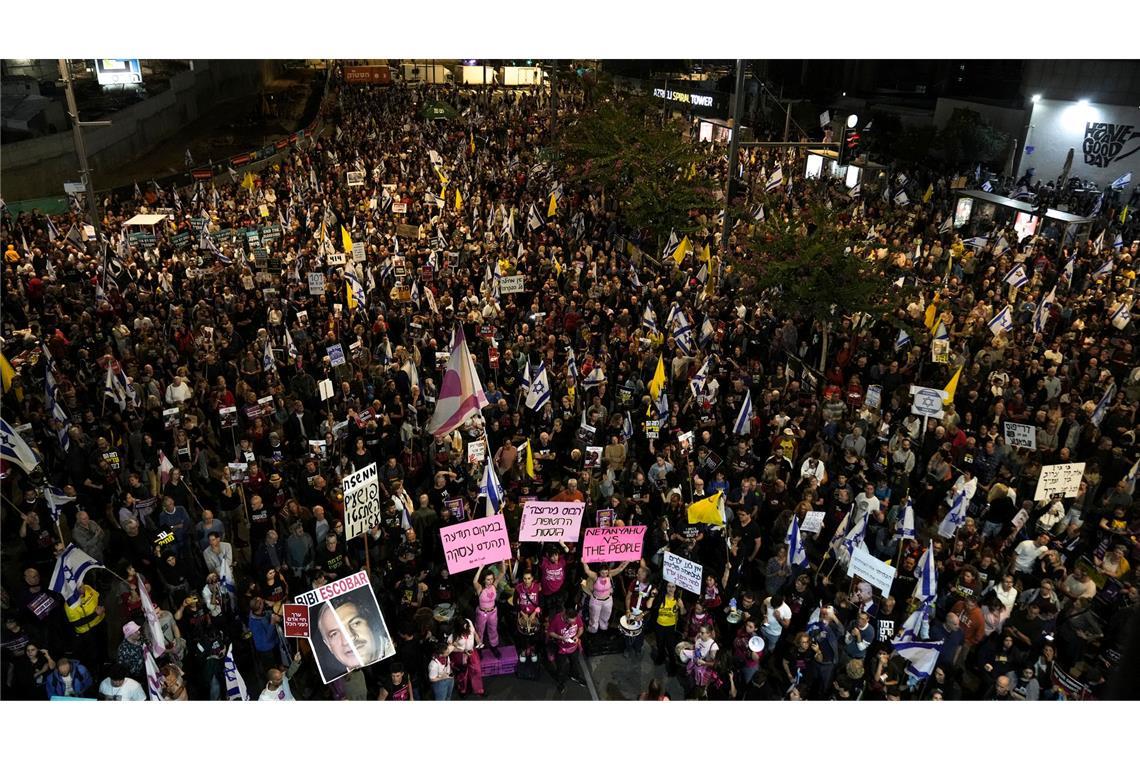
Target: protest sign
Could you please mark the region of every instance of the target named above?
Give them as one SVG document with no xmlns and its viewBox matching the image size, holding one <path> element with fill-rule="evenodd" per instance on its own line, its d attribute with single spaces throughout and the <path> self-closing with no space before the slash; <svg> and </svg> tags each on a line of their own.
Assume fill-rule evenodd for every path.
<svg viewBox="0 0 1140 760">
<path fill-rule="evenodd" d="M 301 604 L 284 604 L 282 610 L 282 618 L 285 636 L 292 638 L 308 638 L 310 634 L 308 607 Z"/>
<path fill-rule="evenodd" d="M 355 187 L 364 185 L 365 179 L 365 173 L 362 171 L 349 171 L 347 174 L 347 187 Z"/>
<path fill-rule="evenodd" d="M 525 276 L 521 275 L 509 276 L 500 278 L 500 294 L 506 294 L 519 293 L 524 291 L 525 287 Z"/>
<path fill-rule="evenodd" d="M 876 558 L 868 552 L 864 546 L 861 544 L 853 550 L 847 573 L 848 577 L 858 576 L 880 590 L 884 596 L 889 594 L 895 575 L 896 569 Z"/>
<path fill-rule="evenodd" d="M 1036 450 L 1036 429 L 1035 425 L 1004 422 L 1004 432 L 1007 442 L 1012 446 L 1033 450 Z"/>
<path fill-rule="evenodd" d="M 318 386 L 321 402 L 333 397 L 335 393 L 333 384 L 331 380 L 326 378 L 319 381 Z"/>
<path fill-rule="evenodd" d="M 354 241 L 352 247 L 352 262 L 365 262 L 367 257 L 366 254 L 365 245 L 363 241 Z"/>
<path fill-rule="evenodd" d="M 468 464 L 482 463 L 486 456 L 486 444 L 481 440 L 468 442 L 467 457 Z"/>
<path fill-rule="evenodd" d="M 581 523 L 585 508 L 584 502 L 555 502 L 533 501 L 525 505 L 521 518 L 519 537 L 519 542 L 558 542 L 577 543 L 581 532 Z"/>
<path fill-rule="evenodd" d="M 366 667 L 394 655 L 396 651 L 366 572 L 362 571 L 334 581 L 298 596 L 296 601 L 307 606 L 310 632 L 308 639 L 323 681 L 326 685 L 354 670 Z"/>
<path fill-rule="evenodd" d="M 372 525 L 378 523 L 382 509 L 379 487 L 377 463 L 373 462 L 367 466 L 345 476 L 342 480 L 342 489 L 344 501 L 344 509 L 345 539 L 351 539 L 362 534 Z"/>
<path fill-rule="evenodd" d="M 331 346 L 327 347 L 326 352 L 330 360 L 331 366 L 336 367 L 345 364 L 346 360 L 344 356 L 343 348 L 339 343 Z"/>
<path fill-rule="evenodd" d="M 909 388 L 912 395 L 912 403 L 911 412 L 916 415 L 932 417 L 941 420 L 944 416 L 943 404 L 948 400 L 944 390 L 913 385 Z"/>
<path fill-rule="evenodd" d="M 615 519 L 615 510 L 611 509 L 600 509 L 596 511 L 595 519 L 598 528 L 607 528 L 613 526 Z"/>
<path fill-rule="evenodd" d="M 221 429 L 228 429 L 236 426 L 237 418 L 237 410 L 236 406 L 219 407 L 220 425 Z"/>
<path fill-rule="evenodd" d="M 636 562 L 641 559 L 646 526 L 588 528 L 585 532 L 582 549 L 582 559 L 587 562 L 618 562 L 629 561 Z"/>
<path fill-rule="evenodd" d="M 327 254 L 326 259 L 328 266 L 343 266 L 346 262 L 346 253 L 334 251 Z"/>
<path fill-rule="evenodd" d="M 882 387 L 879 385 L 871 385 L 866 388 L 865 402 L 866 406 L 873 409 L 879 409 L 881 405 L 881 401 Z"/>
<path fill-rule="evenodd" d="M 504 516 L 499 514 L 489 517 L 465 522 L 452 526 L 441 528 L 439 532 L 449 572 L 453 575 L 457 573 L 511 558 L 511 551 Z"/>
<path fill-rule="evenodd" d="M 822 527 L 825 516 L 825 512 L 821 511 L 812 511 L 807 513 L 804 517 L 803 523 L 800 528 L 801 532 L 813 533 L 818 534 Z"/>
<path fill-rule="evenodd" d="M 1071 498 L 1076 496 L 1084 472 L 1085 462 L 1079 463 L 1067 463 L 1043 466 L 1040 472 L 1034 497 L 1035 502 L 1056 496 Z"/>
<path fill-rule="evenodd" d="M 663 575 L 666 581 L 672 582 L 681 588 L 694 593 L 700 593 L 702 586 L 702 565 L 666 551 L 663 556 Z"/>
</svg>

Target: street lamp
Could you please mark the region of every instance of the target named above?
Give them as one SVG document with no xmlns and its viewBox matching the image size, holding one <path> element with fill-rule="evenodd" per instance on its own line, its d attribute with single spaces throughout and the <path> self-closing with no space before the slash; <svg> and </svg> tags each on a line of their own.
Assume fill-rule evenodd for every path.
<svg viewBox="0 0 1140 760">
<path fill-rule="evenodd" d="M 1041 94 L 1037 93 L 1036 93 L 1031 96 L 1031 100 L 1033 103 L 1037 103 L 1041 100 L 1042 96 Z"/>
</svg>

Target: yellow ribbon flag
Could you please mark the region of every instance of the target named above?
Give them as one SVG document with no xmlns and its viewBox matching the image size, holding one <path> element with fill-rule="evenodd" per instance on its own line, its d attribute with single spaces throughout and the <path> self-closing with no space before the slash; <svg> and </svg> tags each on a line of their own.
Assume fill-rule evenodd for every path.
<svg viewBox="0 0 1140 760">
<path fill-rule="evenodd" d="M 556 216 L 557 212 L 557 200 L 556 196 L 553 192 L 550 197 L 547 216 L 550 218 Z"/>
<path fill-rule="evenodd" d="M 944 389 L 946 396 L 944 400 L 944 404 L 948 404 L 953 402 L 957 386 L 964 364 L 959 366 L 957 370 L 952 377 Z"/>
<path fill-rule="evenodd" d="M 0 352 L 0 381 L 4 393 L 6 393 L 12 388 L 13 382 L 16 376 L 16 372 L 13 367 L 4 355 Z M 21 389 L 17 387 L 16 396 L 18 400 L 22 400 L 23 394 Z"/>
<path fill-rule="evenodd" d="M 935 323 L 935 319 L 937 315 L 937 309 L 936 302 L 933 302 L 927 306 L 924 316 L 924 324 L 927 329 L 933 329 Z"/>
<path fill-rule="evenodd" d="M 470 154 L 474 155 L 476 148 L 473 133 L 471 133 L 470 138 L 470 142 L 469 146 L 470 150 Z"/>
<path fill-rule="evenodd" d="M 438 167 L 433 167 L 445 191 L 449 180 Z M 445 194 L 441 191 L 441 195 Z"/>
<path fill-rule="evenodd" d="M 701 250 L 700 254 L 698 256 L 698 260 L 702 262 L 706 262 L 710 261 L 711 257 L 711 252 L 708 244 L 706 243 Z"/>
<path fill-rule="evenodd" d="M 525 468 L 526 473 L 531 479 L 535 478 L 534 460 L 532 450 L 532 442 L 528 439 L 526 443 Z"/>
<path fill-rule="evenodd" d="M 696 177 L 696 165 L 693 161 L 690 165 L 686 178 L 687 181 L 690 181 Z"/>
<path fill-rule="evenodd" d="M 719 490 L 717 493 L 699 501 L 695 502 L 688 507 L 687 515 L 689 523 L 702 523 L 716 525 L 724 525 L 724 520 L 718 508 L 724 493 Z"/>
<path fill-rule="evenodd" d="M 933 195 L 934 190 L 932 182 L 930 183 L 927 189 L 924 193 L 922 199 L 922 203 L 929 203 Z"/>
<path fill-rule="evenodd" d="M 937 338 L 945 337 L 945 328 L 943 322 L 944 313 L 939 313 L 930 328 L 932 335 Z"/>
<path fill-rule="evenodd" d="M 462 197 L 459 188 L 456 188 L 455 203 L 455 211 L 462 211 Z"/>
<path fill-rule="evenodd" d="M 1126 204 L 1123 208 L 1119 217 L 1120 224 L 1126 223 L 1127 218 L 1129 214 L 1129 206 Z"/>
<path fill-rule="evenodd" d="M 691 250 L 692 246 L 689 238 L 685 236 L 674 251 L 673 256 L 675 263 L 679 266 L 683 261 L 687 253 Z"/>
<path fill-rule="evenodd" d="M 357 307 L 357 302 L 354 296 L 353 289 L 351 283 L 346 280 L 345 284 L 346 290 L 346 302 L 347 306 L 350 311 L 355 311 Z"/>
<path fill-rule="evenodd" d="M 252 192 L 255 186 L 254 179 L 251 173 L 247 172 L 242 182 L 241 186 L 246 189 Z"/>
<path fill-rule="evenodd" d="M 654 374 L 648 385 L 648 387 L 654 400 L 659 399 L 666 381 L 666 375 L 662 357 L 659 355 L 659 360 Z"/>
<path fill-rule="evenodd" d="M 344 251 L 347 254 L 352 252 L 353 242 L 349 230 L 345 227 L 342 226 L 341 230 L 342 236 L 342 243 Z"/>
</svg>

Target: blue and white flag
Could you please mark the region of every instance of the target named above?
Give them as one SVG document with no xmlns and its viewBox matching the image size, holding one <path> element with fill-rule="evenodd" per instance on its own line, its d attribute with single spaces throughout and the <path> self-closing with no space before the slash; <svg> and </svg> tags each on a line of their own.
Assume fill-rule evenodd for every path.
<svg viewBox="0 0 1140 760">
<path fill-rule="evenodd" d="M 1130 307 L 1128 303 L 1124 302 L 1119 305 L 1113 312 L 1110 317 L 1110 322 L 1116 329 L 1123 330 L 1129 323 L 1131 318 Z"/>
<path fill-rule="evenodd" d="M 1093 254 L 1098 255 L 1101 253 L 1103 248 L 1105 235 L 1105 231 L 1102 231 L 1098 236 L 1093 242 Z"/>
<path fill-rule="evenodd" d="M 895 348 L 896 351 L 911 343 L 912 339 L 910 335 L 904 330 L 900 329 L 896 339 Z"/>
<path fill-rule="evenodd" d="M 344 273 L 344 277 L 352 292 L 352 299 L 355 303 L 356 309 L 365 309 L 367 304 L 366 299 L 366 293 L 364 288 L 358 277 L 353 273 L 346 269 Z"/>
<path fill-rule="evenodd" d="M 1099 427 L 1112 401 L 1116 394 L 1116 386 L 1113 382 L 1106 390 L 1090 416 L 1090 420 L 1094 426 Z"/>
<path fill-rule="evenodd" d="M 596 387 L 606 382 L 603 366 L 597 364 L 586 377 L 582 378 L 581 384 L 583 388 L 587 389 Z"/>
<path fill-rule="evenodd" d="M 1044 328 L 1049 316 L 1049 307 L 1055 300 L 1056 285 L 1042 300 L 1035 311 L 1033 318 L 1034 333 L 1040 333 Z"/>
<path fill-rule="evenodd" d="M 1107 276 L 1112 273 L 1115 267 L 1115 261 L 1110 257 L 1100 266 L 1093 272 L 1092 276 L 1094 280 L 1097 280 Z"/>
<path fill-rule="evenodd" d="M 1097 198 L 1092 209 L 1091 210 L 1089 216 L 1095 217 L 1099 215 L 1102 209 L 1104 197 L 1104 193 L 1101 193 Z"/>
<path fill-rule="evenodd" d="M 915 534 L 913 504 L 909 496 L 896 523 L 895 538 L 898 539 L 914 538 Z"/>
<path fill-rule="evenodd" d="M 1121 233 L 1118 232 L 1115 236 L 1112 246 L 1114 250 L 1119 251 L 1123 248 L 1123 239 Z"/>
<path fill-rule="evenodd" d="M 944 234 L 950 232 L 953 228 L 953 215 L 951 214 L 946 217 L 940 226 L 939 231 L 940 234 Z"/>
<path fill-rule="evenodd" d="M 708 345 L 716 334 L 716 332 L 711 320 L 706 316 L 702 324 L 698 338 L 698 343 L 702 348 Z"/>
<path fill-rule="evenodd" d="M 1001 235 L 994 247 L 994 256 L 1002 256 L 1010 247 L 1004 235 Z"/>
<path fill-rule="evenodd" d="M 1063 269 L 1063 274 L 1071 281 L 1074 275 L 1075 267 L 1075 261 L 1077 256 L 1074 252 L 1067 260 Z"/>
<path fill-rule="evenodd" d="M 923 553 L 915 570 L 916 582 L 912 596 L 924 602 L 933 601 L 937 594 L 937 576 L 933 544 L 931 540 Z"/>
<path fill-rule="evenodd" d="M 1112 181 L 1110 188 L 1117 191 L 1121 190 L 1126 186 L 1132 182 L 1132 173 L 1128 172 Z"/>
<path fill-rule="evenodd" d="M 1013 287 L 1021 287 L 1030 281 L 1026 271 L 1024 264 L 1019 263 L 1012 267 L 1002 280 Z"/>
<path fill-rule="evenodd" d="M 965 491 L 966 490 L 962 489 L 955 494 L 951 508 L 940 524 L 938 532 L 944 538 L 952 538 L 958 528 L 966 521 L 968 502 Z"/>
<path fill-rule="evenodd" d="M 579 372 L 576 360 L 576 356 L 572 347 L 569 347 L 567 353 L 567 374 L 577 382 L 579 378 Z"/>
<path fill-rule="evenodd" d="M 62 506 L 75 501 L 77 497 L 68 495 L 61 489 L 50 485 L 44 488 L 44 497 L 54 522 L 58 522 Z"/>
<path fill-rule="evenodd" d="M 849 555 L 854 552 L 855 548 L 863 544 L 864 542 L 869 519 L 869 511 L 864 511 L 855 525 L 850 529 L 845 537 L 841 542 L 843 547 Z"/>
<path fill-rule="evenodd" d="M 788 550 L 788 562 L 793 567 L 800 568 L 804 568 L 808 566 L 808 561 L 805 549 L 801 539 L 799 522 L 796 516 L 793 515 L 787 531 L 785 542 Z"/>
<path fill-rule="evenodd" d="M 62 595 L 68 607 L 74 605 L 80 600 L 84 576 L 89 570 L 98 568 L 105 569 L 104 565 L 73 544 L 68 544 L 62 554 L 57 558 L 49 586 L 51 590 Z"/>
<path fill-rule="evenodd" d="M 765 188 L 766 192 L 771 192 L 779 188 L 783 181 L 782 167 L 777 167 L 775 171 L 770 175 L 766 183 Z"/>
<path fill-rule="evenodd" d="M 299 352 L 291 336 L 290 330 L 286 327 L 284 331 L 284 342 L 287 354 L 290 360 L 296 361 L 299 357 Z"/>
<path fill-rule="evenodd" d="M 982 248 L 988 244 L 988 237 L 982 236 L 976 236 L 963 240 L 963 245 L 976 248 Z"/>
<path fill-rule="evenodd" d="M 683 311 L 677 310 L 675 320 L 676 325 L 673 331 L 673 336 L 677 344 L 686 355 L 692 356 L 695 352 L 693 342 L 693 331 L 692 327 Z"/>
<path fill-rule="evenodd" d="M 249 697 L 246 686 L 233 657 L 233 644 L 231 643 L 228 648 L 223 663 L 227 699 L 231 701 L 248 701 Z"/>
<path fill-rule="evenodd" d="M 909 204 L 909 199 L 905 191 L 906 190 L 901 190 L 897 193 L 896 193 L 893 199 L 896 204 L 904 207 Z"/>
<path fill-rule="evenodd" d="M 126 400 L 137 404 L 137 396 L 135 391 L 124 371 L 121 363 L 117 362 L 113 362 L 110 366 L 114 369 L 114 374 L 118 387 L 121 388 Z"/>
<path fill-rule="evenodd" d="M 532 372 L 528 356 L 520 378 L 520 389 L 525 394 L 529 394 L 532 380 Z"/>
<path fill-rule="evenodd" d="M 991 332 L 996 336 L 1001 334 L 1002 332 L 1012 330 L 1013 324 L 1010 307 L 1007 305 L 1000 311 L 989 321 L 988 326 Z"/>
<path fill-rule="evenodd" d="M 634 430 L 630 413 L 627 411 L 624 416 L 622 427 L 622 437 L 623 441 L 629 441 L 634 435 Z"/>
<path fill-rule="evenodd" d="M 542 409 L 550 400 L 551 393 L 550 384 L 544 363 L 540 364 L 538 375 L 530 384 L 525 403 L 528 409 L 536 412 Z"/>
<path fill-rule="evenodd" d="M 109 399 L 119 406 L 120 410 L 125 410 L 127 406 L 127 394 L 118 377 L 114 372 L 110 364 L 108 364 L 105 377 L 104 390 L 104 397 Z"/>
<path fill-rule="evenodd" d="M 915 611 L 908 616 L 900 631 L 890 643 L 894 644 L 916 641 L 923 641 L 929 638 L 929 621 L 931 602 L 925 601 Z"/>
<path fill-rule="evenodd" d="M 698 398 L 704 389 L 709 373 L 711 357 L 708 357 L 702 366 L 689 382 L 691 391 L 694 398 Z"/>
<path fill-rule="evenodd" d="M 663 419 L 668 418 L 670 410 L 670 405 L 667 392 L 663 389 L 657 401 L 657 409 L 659 416 Z"/>
<path fill-rule="evenodd" d="M 267 338 L 263 347 L 263 370 L 268 373 L 276 370 L 276 364 L 271 341 Z"/>
<path fill-rule="evenodd" d="M 494 463 L 488 450 L 483 478 L 480 487 L 480 495 L 486 497 L 485 517 L 490 517 L 500 512 L 503 500 L 504 492 L 495 472 Z"/>
<path fill-rule="evenodd" d="M 988 179 L 982 184 L 981 189 L 986 192 L 991 192 L 993 189 L 992 183 Z"/>
<path fill-rule="evenodd" d="M 680 244 L 680 239 L 677 235 L 675 230 L 671 230 L 669 238 L 667 240 L 664 251 L 663 250 L 662 261 L 666 257 L 671 256 Z"/>
<path fill-rule="evenodd" d="M 943 641 L 934 642 L 908 641 L 899 643 L 894 645 L 894 654 L 899 656 L 909 661 L 905 671 L 915 679 L 923 680 L 931 675 L 936 665 L 943 646 Z"/>
<path fill-rule="evenodd" d="M 736 418 L 733 428 L 733 434 L 740 436 L 746 436 L 751 434 L 752 404 L 750 394 L 750 390 L 748 390 Z"/>
<path fill-rule="evenodd" d="M 0 417 L 0 459 L 8 460 L 17 465 L 27 473 L 32 473 L 39 464 L 39 458 L 15 430 L 4 420 Z"/>
<path fill-rule="evenodd" d="M 156 656 L 162 656 L 166 650 L 165 635 L 158 617 L 158 612 L 146 588 L 146 582 L 142 575 L 137 575 L 137 589 L 140 599 L 140 605 L 144 616 L 148 642 L 150 647 L 154 652 Z"/>
</svg>

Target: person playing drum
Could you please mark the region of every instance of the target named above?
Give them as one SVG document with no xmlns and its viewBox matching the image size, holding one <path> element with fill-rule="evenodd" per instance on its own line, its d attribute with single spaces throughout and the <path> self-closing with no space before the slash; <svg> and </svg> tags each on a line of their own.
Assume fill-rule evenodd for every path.
<svg viewBox="0 0 1140 760">
<path fill-rule="evenodd" d="M 597 572 L 592 571 L 584 559 L 582 563 L 586 574 L 590 588 L 588 632 L 592 634 L 600 630 L 607 631 L 613 607 L 613 583 L 612 576 L 620 574 L 629 563 L 624 561 L 615 568 L 603 567 Z"/>
<path fill-rule="evenodd" d="M 525 662 L 529 656 L 530 662 L 538 662 L 538 656 L 536 650 L 536 637 L 540 630 L 539 620 L 541 613 L 540 601 L 541 597 L 541 584 L 535 579 L 532 571 L 528 568 L 523 572 L 521 580 L 515 585 L 515 603 L 517 611 L 517 625 L 522 647 L 519 654 L 519 662 Z"/>
<path fill-rule="evenodd" d="M 649 581 L 650 573 L 648 567 L 643 564 L 637 571 L 636 579 L 627 589 L 625 601 L 627 611 L 621 622 L 626 638 L 624 656 L 628 658 L 639 658 L 644 644 L 645 620 L 654 606 L 657 594 L 657 587 Z"/>
</svg>

